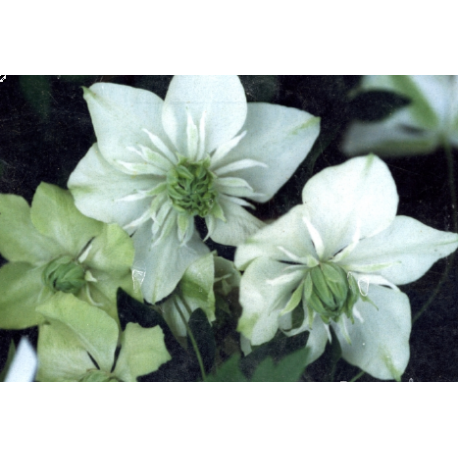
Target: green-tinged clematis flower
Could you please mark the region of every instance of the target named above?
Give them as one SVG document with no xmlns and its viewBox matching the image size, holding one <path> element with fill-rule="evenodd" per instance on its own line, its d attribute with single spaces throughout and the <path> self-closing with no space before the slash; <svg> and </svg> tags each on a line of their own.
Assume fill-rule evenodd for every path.
<svg viewBox="0 0 458 458">
<path fill-rule="evenodd" d="M 308 181 L 302 192 L 303 202 L 278 220 L 260 231 L 237 249 L 235 262 L 237 267 L 245 270 L 240 285 L 240 300 L 244 310 L 237 329 L 256 346 L 272 339 L 279 328 L 289 336 L 305 331 L 310 331 L 308 342 L 310 364 L 320 356 L 331 337 L 330 326 L 334 330 L 342 349 L 343 359 L 380 379 L 399 379 L 406 367 L 409 359 L 409 339 L 411 328 L 411 316 L 409 298 L 395 286 L 412 282 L 421 277 L 437 260 L 450 254 L 458 247 L 458 234 L 438 231 L 406 216 L 396 216 L 398 197 L 394 181 L 385 163 L 372 154 L 323 170 Z"/>
<path fill-rule="evenodd" d="M 220 299 L 228 295 L 239 283 L 240 274 L 235 268 L 232 262 L 217 256 L 213 253 L 209 253 L 195 261 L 187 268 L 182 278 L 174 291 L 160 306 L 164 318 L 175 336 L 182 337 L 187 335 L 186 325 L 193 311 L 200 308 L 204 311 L 210 323 L 215 320 L 215 292 Z"/>
<path fill-rule="evenodd" d="M 155 371 L 163 364 L 171 359 L 164 342 L 164 335 L 161 327 L 144 328 L 135 323 L 128 323 L 124 331 L 120 333 L 116 321 L 103 311 L 84 302 L 71 295 L 58 292 L 47 304 L 38 307 L 38 312 L 42 314 L 47 322 L 39 327 L 38 354 L 39 364 L 37 381 L 122 382 L 136 382 L 138 377 Z M 118 345 L 121 348 L 116 358 Z"/>
<path fill-rule="evenodd" d="M 83 215 L 76 209 L 71 193 L 53 185 L 41 183 L 37 189 L 31 206 L 21 197 L 16 195 L 0 194 L 0 252 L 9 262 L 0 269 L 0 329 L 21 329 L 40 324 L 44 318 L 35 311 L 36 307 L 48 301 L 54 294 L 61 292 L 74 295 L 91 304 L 100 307 L 117 319 L 116 306 L 116 293 L 118 286 L 130 291 L 133 287 L 130 268 L 133 262 L 134 252 L 133 244 L 128 234 L 115 224 L 105 224 Z"/>
<path fill-rule="evenodd" d="M 172 292 L 191 263 L 209 252 L 195 228 L 194 220 L 197 216 L 205 220 L 208 230 L 206 237 L 222 244 L 235 246 L 257 231 L 263 224 L 243 208 L 252 206 L 246 199 L 258 202 L 268 201 L 290 177 L 309 152 L 319 133 L 319 119 L 303 111 L 265 103 L 247 103 L 243 87 L 237 76 L 175 76 L 171 81 L 165 100 L 148 91 L 114 84 L 98 83 L 84 90 L 98 143 L 92 146 L 70 177 L 68 185 L 75 198 L 77 207 L 86 215 L 107 222 L 116 222 L 132 235 L 135 247 L 134 280 L 140 284 L 145 300 L 154 304 Z"/>
<path fill-rule="evenodd" d="M 343 150 L 347 155 L 353 155 L 371 152 L 386 156 L 395 156 L 430 153 L 447 143 L 458 147 L 458 76 L 443 76 L 425 75 L 409 76 L 401 75 L 383 76 L 373 75 L 363 77 L 361 91 L 380 90 L 386 90 L 394 92 L 410 99 L 410 104 L 399 110 L 384 120 L 375 122 L 354 122 L 350 127 L 344 139 Z"/>
</svg>

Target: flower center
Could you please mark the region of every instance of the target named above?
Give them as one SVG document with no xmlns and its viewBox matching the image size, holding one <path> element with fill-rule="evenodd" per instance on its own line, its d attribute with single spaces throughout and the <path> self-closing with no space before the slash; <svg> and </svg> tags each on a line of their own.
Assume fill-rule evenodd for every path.
<svg viewBox="0 0 458 458">
<path fill-rule="evenodd" d="M 78 381 L 83 382 L 119 382 L 119 380 L 111 374 L 104 371 L 93 369 L 95 370 L 90 370 Z"/>
<path fill-rule="evenodd" d="M 304 282 L 304 298 L 308 307 L 320 315 L 324 322 L 327 323 L 331 320 L 337 321 L 341 314 L 345 313 L 351 320 L 353 316 L 352 311 L 354 305 L 359 298 L 359 292 L 357 284 L 353 276 L 348 276 L 345 270 L 336 264 L 331 262 L 326 262 L 318 265 L 309 270 L 306 275 Z"/>
<path fill-rule="evenodd" d="M 182 159 L 178 164 L 168 172 L 167 179 L 167 191 L 175 209 L 181 212 L 185 212 L 192 216 L 206 217 L 214 205 L 217 193 L 213 186 L 214 182 L 214 174 L 208 170 L 210 163 L 208 159 L 202 161 L 190 163 L 187 159 Z"/>
<path fill-rule="evenodd" d="M 70 256 L 63 256 L 52 261 L 48 264 L 43 272 L 42 279 L 44 284 L 50 288 L 54 292 L 60 291 L 66 293 L 77 294 L 84 285 L 86 284 L 84 268 L 73 260 Z"/>
</svg>

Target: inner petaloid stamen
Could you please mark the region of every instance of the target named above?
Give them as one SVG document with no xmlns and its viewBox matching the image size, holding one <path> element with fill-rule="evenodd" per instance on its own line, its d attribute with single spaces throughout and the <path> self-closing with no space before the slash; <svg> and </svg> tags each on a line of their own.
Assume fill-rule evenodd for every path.
<svg viewBox="0 0 458 458">
<path fill-rule="evenodd" d="M 337 323 L 341 321 L 343 315 L 346 315 L 352 322 L 354 319 L 353 308 L 358 299 L 369 300 L 360 294 L 357 281 L 352 275 L 347 275 L 347 272 L 340 266 L 332 262 L 321 262 L 320 264 L 308 269 L 303 279 L 293 293 L 291 299 L 281 313 L 284 314 L 291 312 L 295 313 L 301 301 L 303 305 L 303 311 L 300 326 L 307 315 L 309 319 L 309 325 L 312 325 L 315 314 L 319 314 L 324 323 L 328 324 L 331 320 Z"/>
<path fill-rule="evenodd" d="M 205 217 L 210 213 L 215 203 L 217 192 L 214 187 L 214 182 L 215 176 L 209 169 L 210 162 L 208 159 L 197 162 L 189 162 L 188 159 L 182 159 L 178 164 L 168 172 L 167 179 L 167 192 L 172 202 L 174 208 L 180 212 L 185 212 L 192 216 L 196 216 Z"/>
<path fill-rule="evenodd" d="M 77 294 L 86 283 L 85 275 L 85 271 L 83 267 L 69 256 L 63 256 L 52 261 L 48 264 L 43 272 L 42 277 L 43 283 L 47 286 L 54 292 L 60 291 L 66 293 Z"/>
</svg>

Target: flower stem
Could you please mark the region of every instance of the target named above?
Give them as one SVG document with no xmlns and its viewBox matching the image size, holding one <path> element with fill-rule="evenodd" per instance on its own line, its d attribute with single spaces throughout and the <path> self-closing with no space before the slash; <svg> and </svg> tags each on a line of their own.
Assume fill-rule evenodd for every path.
<svg viewBox="0 0 458 458">
<path fill-rule="evenodd" d="M 350 382 L 354 382 L 358 380 L 359 378 L 363 376 L 365 372 L 363 371 L 360 372 L 349 381 Z"/>
<path fill-rule="evenodd" d="M 458 233 L 458 224 L 457 201 L 455 183 L 454 164 L 454 160 L 450 142 L 446 139 L 444 142 L 444 149 L 447 161 L 448 171 L 448 179 L 452 205 L 453 225 L 455 233 Z M 413 325 L 427 309 L 435 299 L 448 277 L 452 266 L 454 264 L 455 252 L 447 259 L 447 264 L 441 279 L 432 294 L 423 306 L 417 313 L 412 320 Z"/>
<path fill-rule="evenodd" d="M 198 347 L 197 343 L 191 330 L 179 306 L 180 305 L 177 305 L 177 309 L 184 323 L 186 328 L 194 350 L 197 358 L 202 376 L 203 381 L 206 382 L 206 374 L 203 363 L 203 360 Z"/>
</svg>

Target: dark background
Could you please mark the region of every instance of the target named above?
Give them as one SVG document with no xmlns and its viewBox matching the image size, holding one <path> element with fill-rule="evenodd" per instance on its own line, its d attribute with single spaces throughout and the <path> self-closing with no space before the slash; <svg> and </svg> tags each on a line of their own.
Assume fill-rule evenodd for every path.
<svg viewBox="0 0 458 458">
<path fill-rule="evenodd" d="M 37 186 L 43 181 L 65 187 L 70 174 L 95 140 L 93 129 L 81 87 L 90 85 L 97 81 L 119 83 L 150 90 L 162 97 L 166 94 L 171 76 L 8 76 L 0 85 L 0 192 L 23 195 L 30 203 Z M 386 94 L 379 94 L 375 97 L 351 102 L 349 95 L 360 79 L 352 76 L 241 76 L 249 102 L 264 101 L 302 109 L 321 117 L 321 134 L 313 151 L 288 182 L 270 202 L 257 206 L 255 215 L 264 220 L 278 217 L 300 202 L 301 191 L 307 179 L 327 166 L 341 163 L 346 160 L 339 148 L 343 133 L 353 118 L 370 119 L 387 114 L 406 102 L 394 99 Z M 428 310 L 414 323 L 410 342 L 411 356 L 402 381 L 458 381 L 458 306 L 456 259 L 451 257 L 437 263 L 418 281 L 401 288 L 409 296 L 413 315 L 427 302 L 443 277 L 447 263 L 452 262 L 444 283 Z M 411 216 L 436 229 L 453 231 L 452 207 L 448 179 L 447 163 L 444 152 L 439 150 L 429 155 L 395 159 L 385 159 L 394 177 L 400 198 L 398 214 Z M 333 350 L 330 345 L 325 355 L 307 369 L 304 380 L 349 380 L 361 371 L 341 360 L 333 365 Z M 12 332 L 0 331 L 0 370 L 4 363 L 11 336 L 16 340 L 23 334 L 29 335 L 34 342 L 37 337 L 36 329 Z M 220 253 L 231 258 L 233 249 L 223 249 Z M 370 375 L 365 374 L 358 381 L 375 381 Z M 232 327 L 222 338 L 234 331 Z"/>
</svg>

